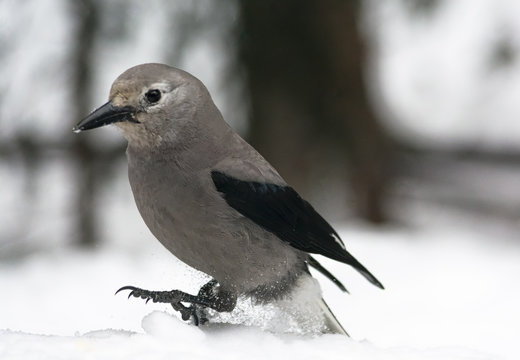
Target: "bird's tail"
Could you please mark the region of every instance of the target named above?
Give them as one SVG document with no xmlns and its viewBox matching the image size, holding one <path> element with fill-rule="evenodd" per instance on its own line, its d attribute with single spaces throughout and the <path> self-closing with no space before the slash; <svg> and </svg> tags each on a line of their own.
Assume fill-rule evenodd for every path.
<svg viewBox="0 0 520 360">
<path fill-rule="evenodd" d="M 340 334 L 344 335 L 349 336 L 349 335 L 337 319 L 330 309 L 326 302 L 321 298 L 319 306 L 324 318 L 325 332 L 333 334 Z"/>
<path fill-rule="evenodd" d="M 322 297 L 321 288 L 316 279 L 309 275 L 300 277 L 296 285 L 288 298 L 282 299 L 278 302 L 281 308 L 285 310 L 289 315 L 289 319 L 283 321 L 295 330 L 289 330 L 301 333 L 319 333 L 348 335 L 328 306 Z"/>
</svg>

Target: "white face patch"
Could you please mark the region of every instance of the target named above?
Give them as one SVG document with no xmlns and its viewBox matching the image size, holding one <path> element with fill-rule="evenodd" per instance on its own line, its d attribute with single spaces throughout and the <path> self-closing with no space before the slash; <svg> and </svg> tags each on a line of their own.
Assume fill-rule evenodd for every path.
<svg viewBox="0 0 520 360">
<path fill-rule="evenodd" d="M 154 83 L 147 87 L 143 89 L 142 93 L 144 94 L 145 93 L 149 90 L 152 89 L 156 89 L 161 91 L 161 93 L 165 94 L 170 92 L 174 89 L 173 88 L 170 83 L 164 82 L 156 82 L 158 83 Z"/>
<path fill-rule="evenodd" d="M 165 100 L 169 94 L 172 90 L 172 86 L 168 83 L 164 82 L 158 82 L 142 88 L 139 100 L 142 109 L 147 113 L 152 113 L 164 106 Z M 150 93 L 157 97 L 157 100 L 152 100 Z"/>
</svg>

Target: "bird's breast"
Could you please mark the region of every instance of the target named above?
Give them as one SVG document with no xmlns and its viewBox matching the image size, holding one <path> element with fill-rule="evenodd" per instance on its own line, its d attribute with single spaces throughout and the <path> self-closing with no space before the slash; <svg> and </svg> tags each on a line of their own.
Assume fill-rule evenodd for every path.
<svg viewBox="0 0 520 360">
<path fill-rule="evenodd" d="M 267 283 L 272 279 L 278 279 L 294 269 L 294 264 L 301 261 L 293 249 L 281 241 L 273 234 L 261 228 L 231 208 L 217 191 L 211 179 L 210 169 L 203 170 L 184 169 L 174 162 L 150 159 L 136 159 L 129 156 L 129 177 L 136 204 L 143 219 L 155 237 L 173 254 L 183 262 L 215 278 L 221 283 L 227 282 L 239 288 L 238 292 L 245 292 Z"/>
</svg>

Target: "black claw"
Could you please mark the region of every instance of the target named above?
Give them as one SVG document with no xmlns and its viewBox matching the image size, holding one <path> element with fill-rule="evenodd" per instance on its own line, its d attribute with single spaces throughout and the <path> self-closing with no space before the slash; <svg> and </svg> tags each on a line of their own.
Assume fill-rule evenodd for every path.
<svg viewBox="0 0 520 360">
<path fill-rule="evenodd" d="M 140 297 L 144 299 L 149 297 L 142 293 L 142 289 L 137 288 L 133 286 L 124 286 L 117 290 L 115 294 L 116 295 L 120 292 L 126 290 L 130 290 L 130 292 L 127 297 L 128 299 L 133 296 L 134 297 Z"/>
<path fill-rule="evenodd" d="M 190 313 L 186 312 L 182 312 L 182 319 L 185 321 L 189 320 L 190 316 Z"/>
<path fill-rule="evenodd" d="M 132 286 L 125 286 L 123 287 L 122 287 L 115 292 L 115 296 L 116 295 L 120 292 L 124 290 L 134 290 L 138 289 Z"/>
<path fill-rule="evenodd" d="M 199 326 L 200 320 L 199 322 L 199 318 L 196 312 L 196 308 L 192 305 L 191 307 L 190 305 L 191 315 L 193 316 L 194 324 L 195 326 Z"/>
</svg>

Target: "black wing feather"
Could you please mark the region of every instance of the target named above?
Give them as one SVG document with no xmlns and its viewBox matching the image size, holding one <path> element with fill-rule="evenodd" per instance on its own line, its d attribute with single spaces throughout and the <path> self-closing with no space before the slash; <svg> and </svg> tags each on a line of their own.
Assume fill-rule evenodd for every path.
<svg viewBox="0 0 520 360">
<path fill-rule="evenodd" d="M 311 256 L 309 256 L 308 260 L 308 264 L 312 267 L 314 268 L 321 273 L 337 286 L 341 290 L 347 293 L 349 293 L 349 292 L 343 284 L 331 273 L 319 263 L 316 259 Z"/>
<path fill-rule="evenodd" d="M 219 171 L 212 171 L 211 175 L 217 191 L 221 193 L 228 204 L 240 213 L 274 234 L 295 248 L 306 252 L 320 254 L 341 262 L 351 265 L 376 286 L 383 288 L 382 284 L 361 264 L 349 253 L 345 249 L 338 234 L 324 218 L 320 216 L 308 202 L 301 198 L 295 190 L 288 186 L 281 186 L 273 184 L 249 181 L 243 181 L 227 175 Z"/>
</svg>

